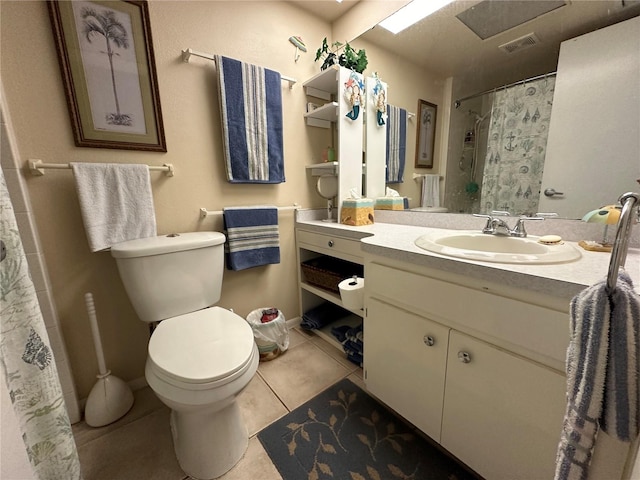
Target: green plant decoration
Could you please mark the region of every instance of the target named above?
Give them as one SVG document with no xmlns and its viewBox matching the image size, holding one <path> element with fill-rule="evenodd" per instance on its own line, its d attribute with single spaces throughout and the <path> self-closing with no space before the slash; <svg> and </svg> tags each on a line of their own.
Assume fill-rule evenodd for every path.
<svg viewBox="0 0 640 480">
<path fill-rule="evenodd" d="M 330 48 L 326 37 L 325 37 L 320 48 L 316 52 L 315 61 L 322 60 L 321 70 L 325 70 L 335 64 L 337 64 L 354 71 L 361 73 L 366 69 L 368 62 L 365 50 L 361 49 L 357 51 L 352 48 L 349 43 L 333 42 Z M 342 53 L 337 53 L 342 49 Z"/>
</svg>

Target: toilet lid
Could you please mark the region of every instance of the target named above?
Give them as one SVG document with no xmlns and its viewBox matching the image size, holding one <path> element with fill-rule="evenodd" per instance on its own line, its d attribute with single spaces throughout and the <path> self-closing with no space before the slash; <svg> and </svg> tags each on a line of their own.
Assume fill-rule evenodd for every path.
<svg viewBox="0 0 640 480">
<path fill-rule="evenodd" d="M 164 320 L 158 326 L 153 333 L 149 342 L 148 351 L 149 360 L 162 372 L 169 377 L 185 383 L 208 383 L 227 377 L 241 369 L 251 360 L 254 346 L 253 330 L 243 318 L 234 313 L 219 307 L 211 307 L 202 310 Z"/>
</svg>

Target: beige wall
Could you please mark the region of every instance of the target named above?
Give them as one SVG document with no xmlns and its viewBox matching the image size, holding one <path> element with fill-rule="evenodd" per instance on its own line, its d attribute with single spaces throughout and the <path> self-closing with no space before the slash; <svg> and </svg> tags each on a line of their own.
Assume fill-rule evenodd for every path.
<svg viewBox="0 0 640 480">
<path fill-rule="evenodd" d="M 313 59 L 316 49 L 332 27 L 285 2 L 149 1 L 149 9 L 168 152 L 157 153 L 75 147 L 46 5 L 45 2 L 0 1 L 1 75 L 22 161 L 35 157 L 54 164 L 75 161 L 174 164 L 177 173 L 172 179 L 152 171 L 152 184 L 159 233 L 222 229 L 221 217 L 198 218 L 200 206 L 214 211 L 230 205 L 272 204 L 285 205 L 297 202 L 305 207 L 324 207 L 324 202 L 315 192 L 313 180 L 303 166 L 320 161 L 320 152 L 327 144 L 329 131 L 306 127 L 302 117 L 307 99 L 300 84 L 319 70 Z M 43 178 L 24 173 L 41 239 L 69 359 L 80 397 L 84 399 L 95 382 L 97 364 L 83 298 L 84 292 L 93 292 L 108 366 L 117 376 L 129 381 L 143 377 L 148 329 L 136 316 L 123 289 L 114 261 L 108 253 L 89 253 L 71 171 L 49 169 Z M 182 63 L 180 51 L 188 47 L 205 52 L 224 55 L 270 68 L 300 80 L 292 91 L 283 83 L 284 139 L 286 182 L 278 185 L 234 185 L 227 183 L 222 160 L 219 114 L 214 62 L 196 58 L 189 64 Z M 239 272 L 224 271 L 223 295 L 219 304 L 244 316 L 254 308 L 277 305 L 288 319 L 299 315 L 292 212 L 280 215 L 281 263 Z M 390 85 L 390 102 L 415 112 L 418 97 L 439 104 L 442 83 L 371 47 L 369 72 L 377 70 Z M 421 78 L 419 90 L 393 93 L 393 83 L 400 73 Z M 287 41 L 290 35 L 301 35 L 310 50 L 294 63 L 294 47 Z M 410 178 L 415 140 L 415 123 L 409 123 L 407 183 L 415 184 Z"/>
</svg>

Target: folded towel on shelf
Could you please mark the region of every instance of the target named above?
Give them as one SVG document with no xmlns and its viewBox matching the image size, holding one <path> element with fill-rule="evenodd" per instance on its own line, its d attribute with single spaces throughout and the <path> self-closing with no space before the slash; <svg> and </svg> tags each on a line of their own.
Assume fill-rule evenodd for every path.
<svg viewBox="0 0 640 480">
<path fill-rule="evenodd" d="M 308 330 L 317 329 L 321 328 L 329 323 L 344 318 L 352 313 L 344 309 L 339 306 L 329 302 L 326 302 L 303 313 L 301 323 L 301 327 Z"/>
<path fill-rule="evenodd" d="M 74 176 L 83 221 L 89 245 L 92 252 L 106 249 L 117 243 L 134 239 L 151 237 L 157 235 L 155 214 L 148 166 L 131 164 L 87 163 L 71 162 L 71 166 Z"/>
<path fill-rule="evenodd" d="M 388 114 L 387 127 L 386 156 L 386 183 L 402 183 L 404 176 L 406 148 L 407 113 L 405 109 L 389 105 L 387 105 L 387 116 Z"/>
<path fill-rule="evenodd" d="M 556 461 L 555 479 L 587 479 L 590 464 L 599 428 L 618 440 L 628 442 L 635 439 L 639 431 L 640 409 L 638 395 L 638 379 L 639 371 L 637 351 L 640 341 L 640 301 L 629 276 L 621 271 L 614 292 L 607 292 L 605 280 L 580 292 L 570 303 L 570 341 L 567 353 L 567 406 Z"/>
<path fill-rule="evenodd" d="M 437 174 L 427 174 L 422 177 L 421 202 L 421 207 L 440 207 L 439 192 L 439 188 L 440 176 Z"/>
<path fill-rule="evenodd" d="M 216 56 L 224 153 L 228 181 L 232 183 L 284 183 L 283 127 L 281 77 L 279 73 L 274 71 L 221 56 Z"/>
<path fill-rule="evenodd" d="M 226 252 L 227 268 L 231 270 L 240 270 L 270 264 L 280 264 L 279 232 L 278 227 L 278 207 L 264 206 L 255 207 L 229 207 L 223 209 L 224 226 L 227 236 Z"/>
<path fill-rule="evenodd" d="M 356 327 L 352 327 L 348 325 L 344 325 L 333 327 L 331 330 L 332 335 L 343 345 L 343 349 L 346 355 L 348 360 L 362 367 L 363 361 L 363 325 L 362 323 Z"/>
</svg>

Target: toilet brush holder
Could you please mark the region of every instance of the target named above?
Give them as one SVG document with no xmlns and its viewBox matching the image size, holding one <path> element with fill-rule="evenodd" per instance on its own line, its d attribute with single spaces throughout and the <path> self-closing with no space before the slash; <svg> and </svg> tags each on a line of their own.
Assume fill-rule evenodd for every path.
<svg viewBox="0 0 640 480">
<path fill-rule="evenodd" d="M 123 417 L 131 408 L 134 402 L 133 394 L 129 386 L 122 380 L 112 375 L 106 367 L 92 293 L 85 293 L 85 301 L 90 322 L 95 346 L 99 369 L 98 380 L 90 392 L 85 405 L 85 422 L 92 427 L 100 427 L 111 423 Z"/>
</svg>

